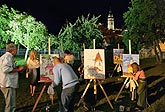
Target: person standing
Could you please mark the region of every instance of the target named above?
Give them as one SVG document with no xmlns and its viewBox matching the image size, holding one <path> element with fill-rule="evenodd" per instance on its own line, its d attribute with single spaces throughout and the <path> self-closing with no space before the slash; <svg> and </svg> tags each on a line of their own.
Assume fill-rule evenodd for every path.
<svg viewBox="0 0 165 112">
<path fill-rule="evenodd" d="M 79 81 L 77 76 L 71 67 L 67 64 L 61 63 L 61 60 L 59 58 L 55 57 L 54 60 L 54 66 L 53 71 L 54 75 L 53 84 L 54 87 L 60 84 L 61 81 L 62 85 L 61 100 L 61 103 L 60 112 L 73 112 L 74 110 L 74 103 L 76 94 L 79 88 Z"/>
<path fill-rule="evenodd" d="M 37 53 L 36 50 L 31 50 L 30 54 L 27 60 L 28 74 L 29 74 L 28 77 L 30 84 L 30 92 L 33 97 L 35 92 L 35 91 L 37 83 L 38 83 L 39 79 L 39 69 L 40 65 L 39 61 L 37 57 Z"/>
<path fill-rule="evenodd" d="M 1 56 L 0 59 L 0 89 L 2 92 L 4 96 L 5 100 L 5 112 L 15 112 L 16 108 L 16 88 L 18 88 L 18 72 L 19 72 L 25 69 L 25 67 L 23 66 L 18 66 L 17 68 L 15 62 L 13 58 L 17 53 L 17 48 L 15 44 L 11 43 L 6 46 L 6 53 Z"/>
<path fill-rule="evenodd" d="M 66 63 L 72 66 L 73 67 L 75 57 L 74 56 L 70 51 L 66 50 L 63 52 L 65 53 L 64 58 L 64 63 Z"/>
</svg>

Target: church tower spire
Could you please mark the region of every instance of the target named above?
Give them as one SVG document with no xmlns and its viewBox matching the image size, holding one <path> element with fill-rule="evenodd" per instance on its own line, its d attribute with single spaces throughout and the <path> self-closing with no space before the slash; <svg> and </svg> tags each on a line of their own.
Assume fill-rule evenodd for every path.
<svg viewBox="0 0 165 112">
<path fill-rule="evenodd" d="M 114 30 L 114 19 L 113 14 L 111 8 L 110 8 L 107 20 L 107 25 L 108 29 Z"/>
</svg>

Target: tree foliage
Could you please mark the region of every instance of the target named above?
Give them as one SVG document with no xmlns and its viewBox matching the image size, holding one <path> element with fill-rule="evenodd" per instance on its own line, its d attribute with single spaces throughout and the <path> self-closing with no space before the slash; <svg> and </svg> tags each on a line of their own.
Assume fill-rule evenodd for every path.
<svg viewBox="0 0 165 112">
<path fill-rule="evenodd" d="M 102 34 L 99 29 L 98 26 L 97 22 L 99 18 L 99 15 L 98 17 L 92 16 L 94 17 L 90 18 L 89 15 L 85 18 L 84 16 L 78 17 L 78 19 L 73 23 L 67 22 L 65 26 L 61 29 L 57 37 L 60 43 L 59 44 L 60 49 L 63 50 L 68 49 L 74 51 L 81 51 L 83 48 L 83 43 L 84 43 L 86 48 L 93 48 L 93 39 L 96 39 L 96 49 L 98 45 L 98 44 L 102 38 Z"/>
<path fill-rule="evenodd" d="M 12 35 L 12 37 L 11 41 L 13 41 L 24 46 L 25 48 L 32 49 L 40 50 L 41 49 L 46 49 L 48 45 L 47 46 L 49 34 L 48 33 L 46 26 L 40 22 L 37 22 L 34 17 L 30 16 L 25 13 L 22 14 L 16 14 L 14 19 L 9 23 L 10 30 L 7 31 L 8 34 Z"/>
<path fill-rule="evenodd" d="M 6 6 L 8 5 L 2 5 L 2 7 L 0 9 L 0 42 L 1 40 L 0 48 L 2 48 L 6 46 L 6 42 L 7 44 L 11 39 L 11 35 L 7 34 L 6 31 L 8 31 L 10 29 L 9 24 L 12 19 L 13 21 L 14 16 L 17 11 L 13 10 L 12 8 L 10 9 Z"/>
<path fill-rule="evenodd" d="M 164 34 L 165 27 L 165 13 L 164 6 L 162 4 L 164 4 L 165 2 L 164 0 L 156 1 L 158 0 L 131 0 L 131 6 L 127 12 L 125 12 L 123 16 L 126 27 L 129 30 L 126 32 L 122 32 L 124 36 L 124 38 L 123 40 L 127 47 L 128 45 L 128 40 L 131 39 L 132 41 L 133 46 L 133 50 L 139 49 L 137 50 L 139 50 L 141 43 L 146 43 L 144 44 L 152 46 L 155 42 L 158 46 L 156 47 L 159 47 L 158 42 L 164 38 L 164 35 L 159 36 L 161 35 L 159 34 Z M 160 7 L 160 5 L 162 6 Z"/>
<path fill-rule="evenodd" d="M 24 46 L 27 50 L 25 57 L 25 59 L 26 59 L 28 52 L 28 50 L 34 49 L 39 50 L 48 49 L 48 38 L 52 39 L 51 40 L 51 45 L 58 43 L 55 40 L 55 36 L 51 34 L 49 34 L 47 29 L 45 25 L 42 22 L 38 21 L 33 17 L 24 12 L 22 13 L 12 8 L 8 8 L 7 5 L 3 5 L 0 10 L 0 27 L 1 25 L 0 32 L 1 46 L 0 45 L 1 49 L 7 43 L 11 41 L 12 42 L 16 43 L 16 44 Z M 3 42 L 5 43 L 2 43 Z"/>
</svg>

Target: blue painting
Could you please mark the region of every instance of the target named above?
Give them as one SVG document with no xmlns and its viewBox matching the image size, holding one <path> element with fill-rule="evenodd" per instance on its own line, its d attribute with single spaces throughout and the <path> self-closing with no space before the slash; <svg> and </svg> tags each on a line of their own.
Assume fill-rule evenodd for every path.
<svg viewBox="0 0 165 112">
<path fill-rule="evenodd" d="M 139 64 L 139 54 L 123 54 L 123 61 L 122 66 L 123 72 L 124 74 L 130 72 L 131 72 L 130 67 L 131 64 L 135 62 Z"/>
</svg>

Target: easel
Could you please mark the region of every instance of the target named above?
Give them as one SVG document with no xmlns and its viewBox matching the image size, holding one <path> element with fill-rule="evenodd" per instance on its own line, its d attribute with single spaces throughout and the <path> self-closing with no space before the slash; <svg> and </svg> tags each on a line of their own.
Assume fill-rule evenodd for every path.
<svg viewBox="0 0 165 112">
<path fill-rule="evenodd" d="M 126 78 L 123 85 L 122 86 L 120 90 L 115 99 L 116 102 L 118 98 L 122 91 L 126 85 L 128 82 L 129 84 L 128 80 L 131 81 L 135 81 L 136 85 L 137 83 L 137 81 L 133 80 L 132 77 L 125 76 Z M 131 97 L 132 95 L 131 99 L 132 101 L 137 98 L 136 97 L 135 91 L 132 87 L 130 83 L 130 90 L 132 94 Z"/>
<path fill-rule="evenodd" d="M 111 75 L 112 78 L 113 75 L 115 70 L 116 72 L 118 68 L 121 67 L 122 67 L 122 65 L 118 63 L 117 63 Z M 118 49 L 120 49 L 120 44 L 118 42 Z"/>
<path fill-rule="evenodd" d="M 52 80 L 47 80 L 49 81 L 37 81 L 40 82 L 44 82 L 44 85 L 40 93 L 39 97 L 38 97 L 32 110 L 32 112 L 34 112 L 36 108 L 38 103 L 40 102 L 38 101 L 42 98 L 41 97 L 43 94 L 45 90 L 46 86 L 52 83 Z M 51 52 L 50 47 L 50 38 L 48 38 L 48 52 L 50 56 L 51 53 L 50 50 Z"/>
<path fill-rule="evenodd" d="M 93 81 L 94 85 L 94 95 L 98 94 L 97 93 L 97 85 L 96 84 L 98 83 L 106 98 L 108 102 L 110 107 L 113 109 L 114 109 L 109 99 L 108 98 L 108 97 L 104 89 L 99 80 L 100 79 L 90 79 L 90 80 L 86 87 L 84 92 L 81 97 L 77 105 L 78 106 L 79 106 L 81 102 L 82 102 L 87 91 L 92 81 Z M 95 39 L 93 39 L 93 47 L 95 50 Z"/>
<path fill-rule="evenodd" d="M 129 79 L 129 81 L 132 81 L 136 81 L 134 82 L 138 85 L 137 81 L 133 80 L 132 77 L 125 76 L 126 78 L 123 85 L 122 86 L 120 90 L 115 99 L 116 102 L 123 89 L 126 85 Z M 132 100 L 133 101 L 136 96 L 136 94 L 134 90 L 136 89 L 132 88 L 131 82 L 130 83 L 130 90 L 132 93 L 131 101 Z M 129 40 L 129 54 L 131 54 L 131 40 Z"/>
</svg>

